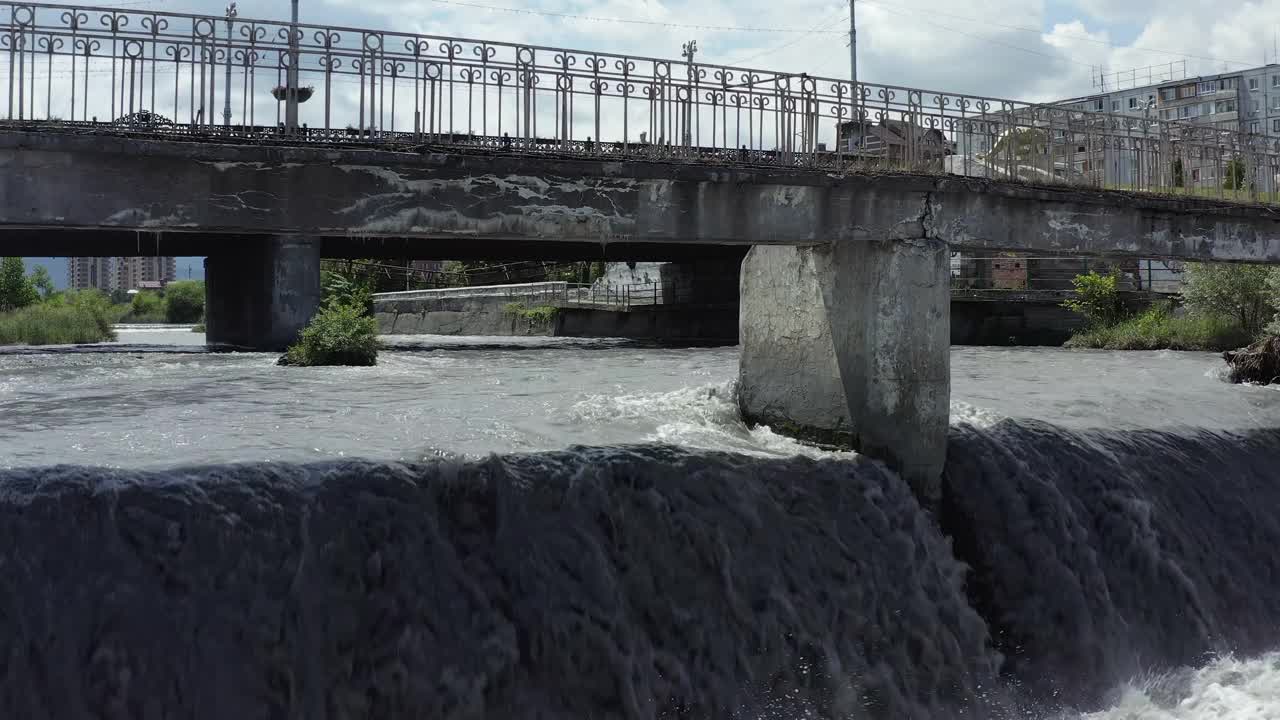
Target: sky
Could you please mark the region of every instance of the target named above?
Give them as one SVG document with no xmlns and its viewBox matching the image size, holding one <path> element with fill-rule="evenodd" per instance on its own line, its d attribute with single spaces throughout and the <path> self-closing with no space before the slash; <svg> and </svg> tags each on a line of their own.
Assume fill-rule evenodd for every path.
<svg viewBox="0 0 1280 720">
<path fill-rule="evenodd" d="M 862 81 L 1028 101 L 1047 101 L 1090 94 L 1101 81 L 1114 89 L 1117 74 L 1142 77 L 1164 73 L 1206 74 L 1274 62 L 1280 30 L 1280 0 L 858 0 L 857 5 L 859 76 Z M 844 0 L 300 0 L 303 22 L 412 32 L 678 59 L 684 42 L 697 40 L 700 61 L 840 78 L 849 77 L 848 23 L 850 5 Z M 222 15 L 226 4 L 223 0 L 120 0 L 112 2 L 81 2 L 81 6 L 124 6 L 133 11 L 154 10 Z M 290 10 L 287 0 L 240 0 L 240 19 L 285 20 Z M 200 262 L 184 260 L 179 273 L 200 274 Z M 276 112 L 268 96 L 258 117 Z M 353 87 L 346 102 L 358 106 Z M 54 270 L 54 278 L 62 283 L 66 272 Z"/>
</svg>

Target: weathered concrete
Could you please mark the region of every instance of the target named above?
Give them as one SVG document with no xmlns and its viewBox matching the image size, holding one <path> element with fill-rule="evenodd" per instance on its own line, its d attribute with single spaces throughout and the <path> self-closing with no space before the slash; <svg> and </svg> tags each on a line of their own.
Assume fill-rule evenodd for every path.
<svg viewBox="0 0 1280 720">
<path fill-rule="evenodd" d="M 738 331 L 737 282 L 735 277 L 733 301 L 718 304 L 635 306 L 628 310 L 574 307 L 559 307 L 567 283 L 559 282 L 388 293 L 374 295 L 374 313 L 381 333 L 390 335 L 521 336 L 547 336 L 633 339 L 730 345 L 736 344 Z M 557 307 L 554 317 L 547 322 L 511 310 L 512 303 L 520 303 L 529 308 L 551 304 Z"/>
<path fill-rule="evenodd" d="M 209 347 L 261 351 L 281 351 L 294 341 L 316 312 L 320 299 L 320 243 L 317 239 L 302 237 L 284 237 L 249 245 L 243 245 L 209 256 L 205 261 L 206 289 L 206 336 Z"/>
<path fill-rule="evenodd" d="M 898 469 L 926 503 L 938 500 L 946 449 L 950 393 L 950 296 L 947 246 L 937 241 L 921 239 L 887 239 L 864 243 L 843 243 L 812 248 L 755 248 L 748 256 L 742 271 L 740 402 L 744 417 L 802 437 L 831 441 L 849 440 L 853 447 Z"/>
<path fill-rule="evenodd" d="M 1262 207 L 1226 204 L 1210 199 L 1168 198 L 1053 186 L 1030 186 L 951 176 L 887 175 L 833 175 L 812 170 L 533 157 L 498 153 L 470 154 L 338 148 L 208 144 L 38 132 L 0 131 L 0 229 L 13 231 L 3 242 L 6 254 L 20 254 L 18 244 L 30 242 L 32 254 L 47 254 L 51 234 L 103 229 L 143 246 L 142 236 L 196 235 L 182 250 L 205 254 L 222 246 L 221 234 L 304 234 L 324 238 L 326 256 L 390 254 L 422 258 L 510 253 L 521 248 L 541 255 L 560 245 L 585 258 L 654 259 L 662 253 L 719 245 L 798 245 L 870 241 L 880 238 L 929 238 L 963 249 L 1033 249 L 1058 253 L 1280 263 L 1280 216 Z M 78 234 L 73 255 L 94 254 L 94 234 Z"/>
<path fill-rule="evenodd" d="M 395 335 L 501 336 L 549 336 L 555 334 L 555 323 L 535 321 L 511 310 L 512 303 L 522 303 L 529 307 L 536 306 L 541 295 L 535 292 L 513 295 L 484 288 L 459 288 L 460 293 L 432 291 L 382 294 L 374 299 L 374 314 L 378 322 L 380 333 Z"/>
</svg>

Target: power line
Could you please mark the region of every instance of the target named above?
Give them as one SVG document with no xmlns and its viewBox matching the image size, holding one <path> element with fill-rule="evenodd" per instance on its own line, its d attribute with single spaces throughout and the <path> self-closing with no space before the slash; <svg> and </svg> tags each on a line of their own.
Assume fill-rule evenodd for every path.
<svg viewBox="0 0 1280 720">
<path fill-rule="evenodd" d="M 993 38 L 970 33 L 926 20 L 921 20 L 926 24 L 960 35 L 972 38 L 988 43 L 1005 47 L 1013 50 L 1057 60 L 1064 60 L 1074 64 L 1093 69 L 1094 65 L 1078 61 L 1062 55 L 1054 54 L 1010 44 Z M 892 9 L 886 6 L 880 6 L 882 11 L 901 16 L 909 16 L 909 14 Z M 859 0 L 859 2 L 866 2 L 869 0 Z"/>
<path fill-rule="evenodd" d="M 459 0 L 429 0 L 434 3 L 516 14 L 542 16 L 586 21 L 612 23 L 725 32 L 796 34 L 804 35 L 818 33 L 845 34 L 841 31 L 821 30 L 807 30 L 800 28 L 780 28 L 694 24 L 596 16 L 496 6 Z"/>
<path fill-rule="evenodd" d="M 755 53 L 749 56 L 737 58 L 725 62 L 724 65 L 740 65 L 754 60 L 769 54 L 783 50 L 795 45 L 804 40 L 810 35 L 819 32 L 819 28 L 831 25 L 833 23 L 832 18 L 836 15 L 840 15 L 844 11 L 839 11 L 817 25 L 811 30 L 787 42 L 769 49 Z M 833 22 L 838 22 L 842 24 L 849 19 L 847 14 L 839 20 Z M 839 34 L 845 34 L 842 30 Z"/>
</svg>

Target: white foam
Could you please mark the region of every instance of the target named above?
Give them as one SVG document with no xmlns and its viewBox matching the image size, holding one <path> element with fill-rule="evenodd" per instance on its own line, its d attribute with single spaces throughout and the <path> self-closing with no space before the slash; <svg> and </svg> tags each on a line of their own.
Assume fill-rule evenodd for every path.
<svg viewBox="0 0 1280 720">
<path fill-rule="evenodd" d="M 1081 716 L 1080 720 L 1274 720 L 1280 717 L 1280 653 L 1273 653 L 1258 659 L 1242 660 L 1228 657 L 1215 662 L 1193 674 L 1182 692 L 1170 694 L 1167 690 L 1155 691 L 1161 684 L 1159 679 L 1126 687 L 1117 705 L 1105 711 Z"/>
<path fill-rule="evenodd" d="M 666 393 L 646 393 L 616 396 L 592 395 L 574 404 L 570 411 L 570 421 L 583 424 L 629 421 L 656 425 L 655 429 L 645 437 L 646 441 L 764 456 L 785 457 L 803 456 L 818 459 L 845 459 L 856 457 L 855 453 L 831 451 L 806 444 L 780 434 L 766 426 L 748 427 L 740 418 L 736 398 L 736 382 L 727 382 L 686 388 Z M 952 402 L 951 419 L 952 424 L 963 422 L 985 427 L 1003 420 L 1005 416 L 961 402 Z"/>
<path fill-rule="evenodd" d="M 950 410 L 950 423 L 953 425 L 965 423 L 981 428 L 990 427 L 1008 418 L 1007 416 L 960 401 L 952 400 Z"/>
</svg>

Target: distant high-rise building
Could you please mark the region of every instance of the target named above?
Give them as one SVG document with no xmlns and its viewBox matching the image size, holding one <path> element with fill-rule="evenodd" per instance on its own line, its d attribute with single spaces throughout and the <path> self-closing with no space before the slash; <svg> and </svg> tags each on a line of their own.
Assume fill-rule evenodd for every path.
<svg viewBox="0 0 1280 720">
<path fill-rule="evenodd" d="M 115 268 L 115 288 L 125 290 L 163 287 L 176 279 L 176 257 L 121 257 L 116 259 Z"/>
<path fill-rule="evenodd" d="M 115 287 L 114 282 L 113 259 L 108 257 L 71 257 L 68 263 L 68 287 L 74 290 L 97 289 L 109 292 Z"/>
</svg>

